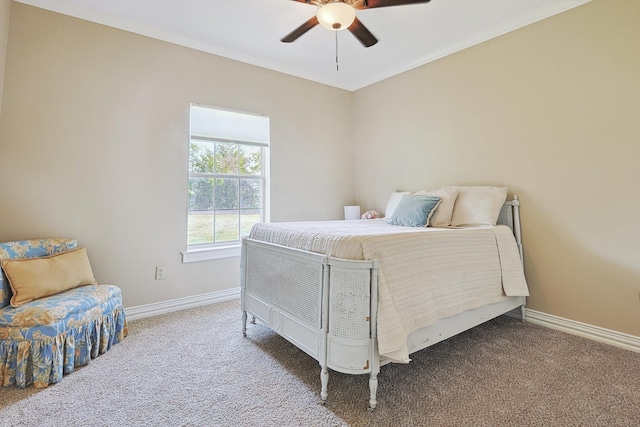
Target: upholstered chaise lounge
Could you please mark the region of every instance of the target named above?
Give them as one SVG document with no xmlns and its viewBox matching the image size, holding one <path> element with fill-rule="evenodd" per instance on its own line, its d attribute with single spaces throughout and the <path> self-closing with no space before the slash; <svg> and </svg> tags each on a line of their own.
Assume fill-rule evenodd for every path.
<svg viewBox="0 0 640 427">
<path fill-rule="evenodd" d="M 2 263 L 0 274 L 0 385 L 7 387 L 13 385 L 23 388 L 31 384 L 36 388 L 44 388 L 61 380 L 63 375 L 71 373 L 75 368 L 89 363 L 91 359 L 103 354 L 127 335 L 127 325 L 120 288 L 112 285 L 96 284 L 85 250 L 77 247 L 77 241 L 73 239 L 42 239 L 0 243 L 0 259 Z M 64 285 L 56 282 L 75 280 L 76 270 L 83 270 L 90 279 Z"/>
</svg>

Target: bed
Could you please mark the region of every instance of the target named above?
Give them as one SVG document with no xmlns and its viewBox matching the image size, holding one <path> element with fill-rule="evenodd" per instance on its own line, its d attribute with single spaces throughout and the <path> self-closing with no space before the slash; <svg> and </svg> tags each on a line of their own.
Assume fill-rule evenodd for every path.
<svg viewBox="0 0 640 427">
<path fill-rule="evenodd" d="M 242 333 L 246 336 L 248 318 L 263 323 L 319 362 L 321 383 L 320 398 L 324 403 L 328 396 L 329 370 L 350 374 L 369 374 L 369 405 L 372 410 L 377 406 L 377 386 L 380 367 L 388 363 L 409 363 L 411 354 L 503 314 L 517 315 L 524 320 L 525 300 L 528 292 L 522 264 L 522 248 L 518 198 L 506 201 L 506 187 L 503 194 L 489 204 L 501 203 L 489 215 L 488 222 L 459 226 L 450 221 L 447 227 L 408 226 L 400 228 L 384 219 L 256 224 L 242 243 L 241 268 Z M 465 204 L 484 205 L 466 196 L 465 188 L 458 188 L 458 200 L 452 203 L 451 210 Z M 403 200 L 418 193 L 402 194 Z M 438 204 L 436 211 L 445 206 Z"/>
</svg>

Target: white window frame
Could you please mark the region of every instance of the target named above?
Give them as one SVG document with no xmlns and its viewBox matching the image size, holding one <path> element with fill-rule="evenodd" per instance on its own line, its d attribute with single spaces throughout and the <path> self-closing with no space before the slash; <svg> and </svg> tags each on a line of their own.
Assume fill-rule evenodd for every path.
<svg viewBox="0 0 640 427">
<path fill-rule="evenodd" d="M 262 196 L 262 220 L 269 223 L 270 217 L 270 163 L 269 159 L 270 141 L 266 141 L 266 143 L 258 143 L 236 139 L 202 137 L 193 135 L 190 128 L 189 137 L 189 144 L 193 140 L 201 140 L 214 142 L 231 143 L 248 146 L 262 146 L 262 151 L 261 162 L 263 195 Z M 234 257 L 239 257 L 241 252 L 241 239 L 240 241 L 194 245 L 187 245 L 187 250 L 182 252 L 182 262 L 186 263 Z M 214 110 L 225 111 L 253 116 L 269 117 L 261 114 L 249 113 L 192 103 L 189 107 L 194 106 L 204 108 L 210 108 Z M 233 175 L 229 175 L 225 178 L 242 178 L 239 176 Z M 188 173 L 188 180 L 192 177 L 190 170 Z M 188 227 L 184 235 L 186 236 L 188 232 Z M 187 215 L 189 215 L 189 210 L 187 206 Z"/>
</svg>

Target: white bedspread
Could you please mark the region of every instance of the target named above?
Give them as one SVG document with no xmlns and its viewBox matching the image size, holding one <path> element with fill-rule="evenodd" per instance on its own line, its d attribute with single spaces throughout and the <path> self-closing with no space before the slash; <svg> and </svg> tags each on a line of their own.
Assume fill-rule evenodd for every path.
<svg viewBox="0 0 640 427">
<path fill-rule="evenodd" d="M 455 315 L 461 312 L 504 300 L 508 296 L 525 296 L 529 295 L 516 243 L 511 230 L 506 226 L 453 229 L 393 226 L 381 220 L 357 220 L 353 221 L 333 221 L 256 224 L 251 231 L 250 238 L 340 258 L 379 261 L 378 291 L 379 297 L 377 320 L 379 354 L 396 362 L 408 363 L 407 336 L 413 332 L 434 323 L 439 319 Z"/>
</svg>

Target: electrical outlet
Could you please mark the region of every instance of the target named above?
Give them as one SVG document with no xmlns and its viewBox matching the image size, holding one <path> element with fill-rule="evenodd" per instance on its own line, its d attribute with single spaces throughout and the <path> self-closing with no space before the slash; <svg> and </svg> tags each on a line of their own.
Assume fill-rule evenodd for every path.
<svg viewBox="0 0 640 427">
<path fill-rule="evenodd" d="M 166 267 L 164 266 L 158 266 L 156 267 L 155 278 L 156 280 L 160 280 L 165 279 Z"/>
</svg>

